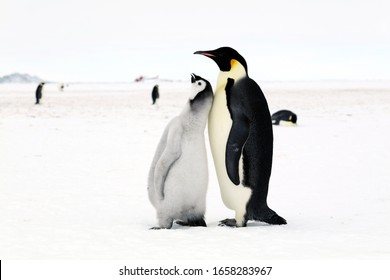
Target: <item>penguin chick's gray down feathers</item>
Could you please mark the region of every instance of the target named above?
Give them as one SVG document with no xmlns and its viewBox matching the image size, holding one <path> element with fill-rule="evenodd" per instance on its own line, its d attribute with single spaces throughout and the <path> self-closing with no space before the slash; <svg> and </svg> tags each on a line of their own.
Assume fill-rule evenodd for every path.
<svg viewBox="0 0 390 280">
<path fill-rule="evenodd" d="M 212 87 L 208 81 L 196 75 L 192 74 L 191 80 L 192 84 L 192 91 L 189 99 L 181 113 L 170 121 L 165 130 L 159 143 L 149 172 L 148 185 L 148 192 L 149 198 L 152 204 L 156 209 L 159 228 L 171 228 L 175 219 L 179 225 L 200 226 L 206 226 L 204 219 L 206 199 L 206 194 L 208 182 L 208 171 L 204 132 L 210 110 L 212 105 L 213 95 Z"/>
</svg>

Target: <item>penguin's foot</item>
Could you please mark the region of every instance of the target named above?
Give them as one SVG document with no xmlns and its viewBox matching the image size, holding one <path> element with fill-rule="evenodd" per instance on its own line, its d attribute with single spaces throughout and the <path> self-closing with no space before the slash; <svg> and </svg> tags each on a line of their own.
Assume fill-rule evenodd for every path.
<svg viewBox="0 0 390 280">
<path fill-rule="evenodd" d="M 226 220 L 219 221 L 219 224 L 217 225 L 221 226 L 236 227 L 237 227 L 237 224 L 235 219 L 224 219 Z"/>
<path fill-rule="evenodd" d="M 161 227 L 154 227 L 150 228 L 150 230 L 159 230 L 164 228 Z"/>
<path fill-rule="evenodd" d="M 220 226 L 235 227 L 246 227 L 246 222 L 243 223 L 243 225 L 239 226 L 236 221 L 236 219 L 227 219 L 220 221 L 218 225 Z"/>
</svg>

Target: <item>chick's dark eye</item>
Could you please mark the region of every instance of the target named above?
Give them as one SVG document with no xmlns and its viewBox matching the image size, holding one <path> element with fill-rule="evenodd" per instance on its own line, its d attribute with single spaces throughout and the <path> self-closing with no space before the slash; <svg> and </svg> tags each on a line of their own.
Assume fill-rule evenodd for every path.
<svg viewBox="0 0 390 280">
<path fill-rule="evenodd" d="M 201 84 L 201 82 L 198 82 L 199 87 Z"/>
</svg>

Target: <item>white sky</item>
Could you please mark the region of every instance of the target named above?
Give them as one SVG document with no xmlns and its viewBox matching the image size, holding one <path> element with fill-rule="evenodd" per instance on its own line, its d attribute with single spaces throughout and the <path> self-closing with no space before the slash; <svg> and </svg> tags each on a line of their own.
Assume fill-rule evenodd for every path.
<svg viewBox="0 0 390 280">
<path fill-rule="evenodd" d="M 193 55 L 193 51 L 213 49 L 225 45 L 235 48 L 247 59 L 250 77 L 262 80 L 359 79 L 390 79 L 390 0 L 329 0 L 325 1 L 295 0 L 234 0 L 215 1 L 207 0 L 185 1 L 166 0 L 162 1 L 140 0 L 136 1 L 124 0 L 0 0 L 0 76 L 15 72 L 21 72 L 37 75 L 44 79 L 56 81 L 131 81 L 141 74 L 149 76 L 159 75 L 163 78 L 189 79 L 191 71 L 211 80 L 216 77 L 218 70 L 216 65 L 205 57 Z"/>
</svg>

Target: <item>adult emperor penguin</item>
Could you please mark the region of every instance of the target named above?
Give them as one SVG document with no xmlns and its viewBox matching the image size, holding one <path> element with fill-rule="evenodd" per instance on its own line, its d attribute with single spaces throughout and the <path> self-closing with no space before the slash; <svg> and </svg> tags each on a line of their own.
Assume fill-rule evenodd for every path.
<svg viewBox="0 0 390 280">
<path fill-rule="evenodd" d="M 152 105 L 154 105 L 159 97 L 159 86 L 157 85 L 155 85 L 152 90 L 152 95 L 151 93 L 152 99 L 152 103 L 153 101 Z"/>
<path fill-rule="evenodd" d="M 229 47 L 223 47 L 209 51 L 196 51 L 195 54 L 201 54 L 215 61 L 220 70 L 215 91 L 213 105 L 210 112 L 208 125 L 210 144 L 221 192 L 222 200 L 227 207 L 235 211 L 235 219 L 226 219 L 220 222 L 221 225 L 236 227 L 246 226 L 248 220 L 262 221 L 271 224 L 286 224 L 286 220 L 267 206 L 267 197 L 272 164 L 273 146 L 273 135 L 271 118 L 267 102 L 258 84 L 248 76 L 248 70 L 246 61 L 237 51 Z"/>
<path fill-rule="evenodd" d="M 208 182 L 208 171 L 204 132 L 212 104 L 213 96 L 212 87 L 208 81 L 198 76 L 192 74 L 191 80 L 192 84 L 192 93 L 181 114 L 170 121 L 165 130 L 159 143 L 150 169 L 148 181 L 148 194 L 152 205 L 156 208 L 159 228 L 171 228 L 174 220 L 180 225 L 197 226 L 206 226 L 204 218 L 206 203 L 206 194 Z"/>
<path fill-rule="evenodd" d="M 42 92 L 43 86 L 46 84 L 43 82 L 41 82 L 38 86 L 36 90 L 36 94 L 35 92 L 36 98 L 36 103 L 34 104 L 39 104 L 40 102 L 41 97 L 42 99 Z"/>
</svg>

